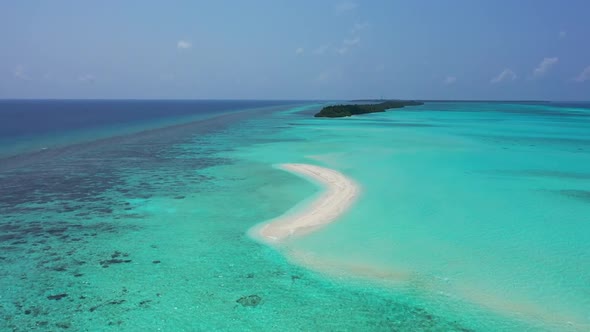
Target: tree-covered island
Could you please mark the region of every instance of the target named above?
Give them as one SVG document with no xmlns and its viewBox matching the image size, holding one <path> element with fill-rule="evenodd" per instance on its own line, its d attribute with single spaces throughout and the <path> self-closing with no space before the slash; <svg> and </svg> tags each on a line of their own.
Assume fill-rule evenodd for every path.
<svg viewBox="0 0 590 332">
<path fill-rule="evenodd" d="M 348 104 L 328 106 L 324 107 L 321 111 L 314 115 L 317 117 L 346 117 L 354 115 L 378 112 L 384 112 L 389 109 L 400 108 L 407 106 L 412 106 L 423 105 L 423 102 L 414 101 L 392 100 L 374 104 Z"/>
</svg>

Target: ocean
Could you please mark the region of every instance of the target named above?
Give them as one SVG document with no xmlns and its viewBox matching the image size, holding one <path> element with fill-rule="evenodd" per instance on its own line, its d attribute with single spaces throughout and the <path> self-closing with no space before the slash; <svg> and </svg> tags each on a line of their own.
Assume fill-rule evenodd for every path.
<svg viewBox="0 0 590 332">
<path fill-rule="evenodd" d="M 312 117 L 324 104 L 316 102 L 271 101 L 1 101 L 0 106 L 0 317 L 0 330 L 147 331 L 272 330 L 295 331 L 590 331 L 590 103 L 438 102 L 349 118 L 321 119 Z M 257 241 L 247 233 L 252 227 L 289 211 L 304 208 L 322 189 L 316 185 L 274 166 L 283 163 L 307 163 L 337 170 L 360 184 L 361 196 L 339 220 L 311 234 L 291 239 L 278 250 Z"/>
</svg>

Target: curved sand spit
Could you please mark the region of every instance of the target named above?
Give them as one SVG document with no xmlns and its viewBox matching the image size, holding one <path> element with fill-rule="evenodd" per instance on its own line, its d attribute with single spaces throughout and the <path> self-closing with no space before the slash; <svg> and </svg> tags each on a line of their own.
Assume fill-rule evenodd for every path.
<svg viewBox="0 0 590 332">
<path fill-rule="evenodd" d="M 360 191 L 358 185 L 353 181 L 342 174 L 334 170 L 322 167 L 306 164 L 281 164 L 278 168 L 315 180 L 320 183 L 325 187 L 325 191 L 306 208 L 293 214 L 289 213 L 283 215 L 275 219 L 256 228 L 258 235 L 267 241 L 274 242 L 278 242 L 294 235 L 300 235 L 311 232 L 333 221 L 346 211 L 354 201 Z"/>
<path fill-rule="evenodd" d="M 306 234 L 334 221 L 350 207 L 360 192 L 359 186 L 353 181 L 335 170 L 307 164 L 280 164 L 278 168 L 315 180 L 325 186 L 325 191 L 315 200 L 301 210 L 294 213 L 286 213 L 270 221 L 254 227 L 251 231 L 251 235 L 273 244 L 279 244 L 288 237 Z M 295 262 L 313 269 L 340 276 L 340 272 L 344 271 L 360 277 L 378 281 L 394 282 L 390 285 L 413 281 L 413 273 L 409 271 L 383 269 L 362 263 L 325 260 L 310 253 L 288 250 L 288 256 Z M 484 294 L 485 298 L 461 292 L 462 297 L 469 301 L 502 313 L 517 314 L 537 320 L 541 319 L 548 323 L 561 328 L 565 326 L 573 331 L 588 331 L 588 324 L 579 322 L 575 317 L 547 312 L 542 308 L 525 303 L 494 302 L 494 297 L 489 294 Z M 433 291 L 437 288 L 429 288 L 428 283 L 421 286 Z"/>
</svg>

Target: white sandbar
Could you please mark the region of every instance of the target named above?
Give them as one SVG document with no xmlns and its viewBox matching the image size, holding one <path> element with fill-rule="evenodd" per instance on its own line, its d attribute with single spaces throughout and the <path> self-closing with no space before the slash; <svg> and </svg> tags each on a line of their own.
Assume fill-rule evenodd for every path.
<svg viewBox="0 0 590 332">
<path fill-rule="evenodd" d="M 358 185 L 353 181 L 342 174 L 334 170 L 309 164 L 281 164 L 278 168 L 294 173 L 298 174 L 316 181 L 325 187 L 325 191 L 315 200 L 302 210 L 295 213 L 287 213 L 275 219 L 256 228 L 257 235 L 269 242 L 279 242 L 289 237 L 309 233 L 327 224 L 332 222 L 344 213 L 352 204 L 360 192 Z"/>
</svg>

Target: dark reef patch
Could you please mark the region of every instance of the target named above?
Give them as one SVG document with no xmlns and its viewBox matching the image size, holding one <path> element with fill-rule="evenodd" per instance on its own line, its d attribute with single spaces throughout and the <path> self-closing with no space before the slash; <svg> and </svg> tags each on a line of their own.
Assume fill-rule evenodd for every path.
<svg viewBox="0 0 590 332">
<path fill-rule="evenodd" d="M 471 137 L 475 137 L 484 141 L 489 141 L 494 143 L 494 145 L 499 143 L 514 146 L 524 146 L 528 147 L 533 146 L 557 146 L 564 149 L 578 150 L 580 148 L 586 148 L 590 147 L 590 139 L 580 138 L 566 138 L 542 136 L 537 137 L 513 135 L 493 135 L 471 134 L 465 134 L 465 136 Z"/>
<path fill-rule="evenodd" d="M 56 326 L 63 329 L 69 329 L 71 327 L 71 323 L 69 322 L 60 322 L 56 323 Z"/>
<path fill-rule="evenodd" d="M 107 268 L 111 265 L 115 264 L 130 263 L 133 261 L 129 259 L 109 259 L 107 260 L 102 260 L 101 259 L 100 264 L 103 268 Z"/>
<path fill-rule="evenodd" d="M 35 326 L 41 327 L 45 327 L 50 324 L 49 323 L 48 321 L 47 321 L 36 321 L 35 324 Z"/>
<path fill-rule="evenodd" d="M 585 180 L 590 180 L 590 173 L 568 172 L 564 171 L 544 170 L 516 170 L 515 171 L 509 170 L 502 170 L 488 171 L 484 173 L 487 173 L 497 175 L 513 176 L 534 177 L 549 177 L 566 179 Z"/>
<path fill-rule="evenodd" d="M 107 300 L 90 292 L 78 292 L 88 282 L 86 276 L 111 272 L 100 269 L 133 263 L 129 255 L 120 251 L 106 252 L 96 248 L 95 243 L 115 243 L 122 235 L 144 229 L 142 222 L 146 215 L 137 212 L 145 202 L 153 197 L 171 197 L 178 200 L 186 199 L 186 193 L 196 193 L 215 190 L 215 177 L 199 173 L 209 167 L 232 164 L 234 160 L 219 156 L 219 152 L 232 151 L 232 140 L 239 140 L 240 144 L 254 144 L 269 141 L 264 137 L 226 130 L 236 122 L 251 118 L 256 114 L 271 114 L 271 110 L 231 114 L 196 122 L 61 147 L 50 147 L 46 150 L 0 158 L 0 261 L 7 268 L 0 270 L 0 276 L 28 291 L 27 295 L 48 303 L 41 315 L 49 317 L 34 318 L 36 310 L 17 294 L 6 294 L 5 305 L 0 306 L 0 312 L 14 312 L 11 319 L 0 323 L 0 330 L 42 330 L 79 329 L 75 312 L 96 310 L 102 306 L 118 306 L 126 310 L 131 300 L 125 293 Z M 133 301 L 143 308 L 156 305 L 151 299 Z M 44 294 L 59 285 L 66 287 L 61 294 Z M 213 140 L 229 140 L 230 144 L 208 144 Z M 110 321 L 118 326 L 118 320 L 111 317 Z M 151 264 L 161 264 L 155 258 Z"/>
<path fill-rule="evenodd" d="M 590 203 L 590 191 L 588 190 L 558 190 L 557 192 L 562 195 L 576 199 L 589 203 Z"/>
<path fill-rule="evenodd" d="M 442 127 L 442 125 L 435 124 L 429 123 L 405 122 L 391 120 L 383 121 L 385 120 L 375 121 L 369 120 L 365 120 L 356 124 L 351 124 L 354 125 L 365 126 L 368 122 L 374 127 Z"/>
<path fill-rule="evenodd" d="M 139 307 L 145 308 L 149 307 L 149 303 L 150 303 L 153 301 L 148 299 L 147 300 L 143 300 L 139 302 Z"/>
<path fill-rule="evenodd" d="M 67 293 L 60 293 L 62 294 L 51 295 L 47 296 L 47 299 L 51 300 L 55 300 L 58 301 L 65 297 L 69 296 L 68 295 Z"/>
<path fill-rule="evenodd" d="M 67 271 L 67 266 L 63 265 L 59 265 L 51 268 L 50 269 L 57 272 L 63 272 Z"/>
<path fill-rule="evenodd" d="M 128 301 L 125 299 L 120 298 L 118 299 L 112 299 L 101 302 L 96 305 L 93 306 L 88 309 L 89 312 L 93 312 L 102 307 L 112 305 L 120 305 Z M 128 290 L 124 287 L 118 297 L 122 297 L 128 293 Z"/>
<path fill-rule="evenodd" d="M 245 307 L 255 307 L 259 305 L 263 299 L 259 296 L 254 294 L 255 295 L 244 296 L 235 301 Z"/>
</svg>

